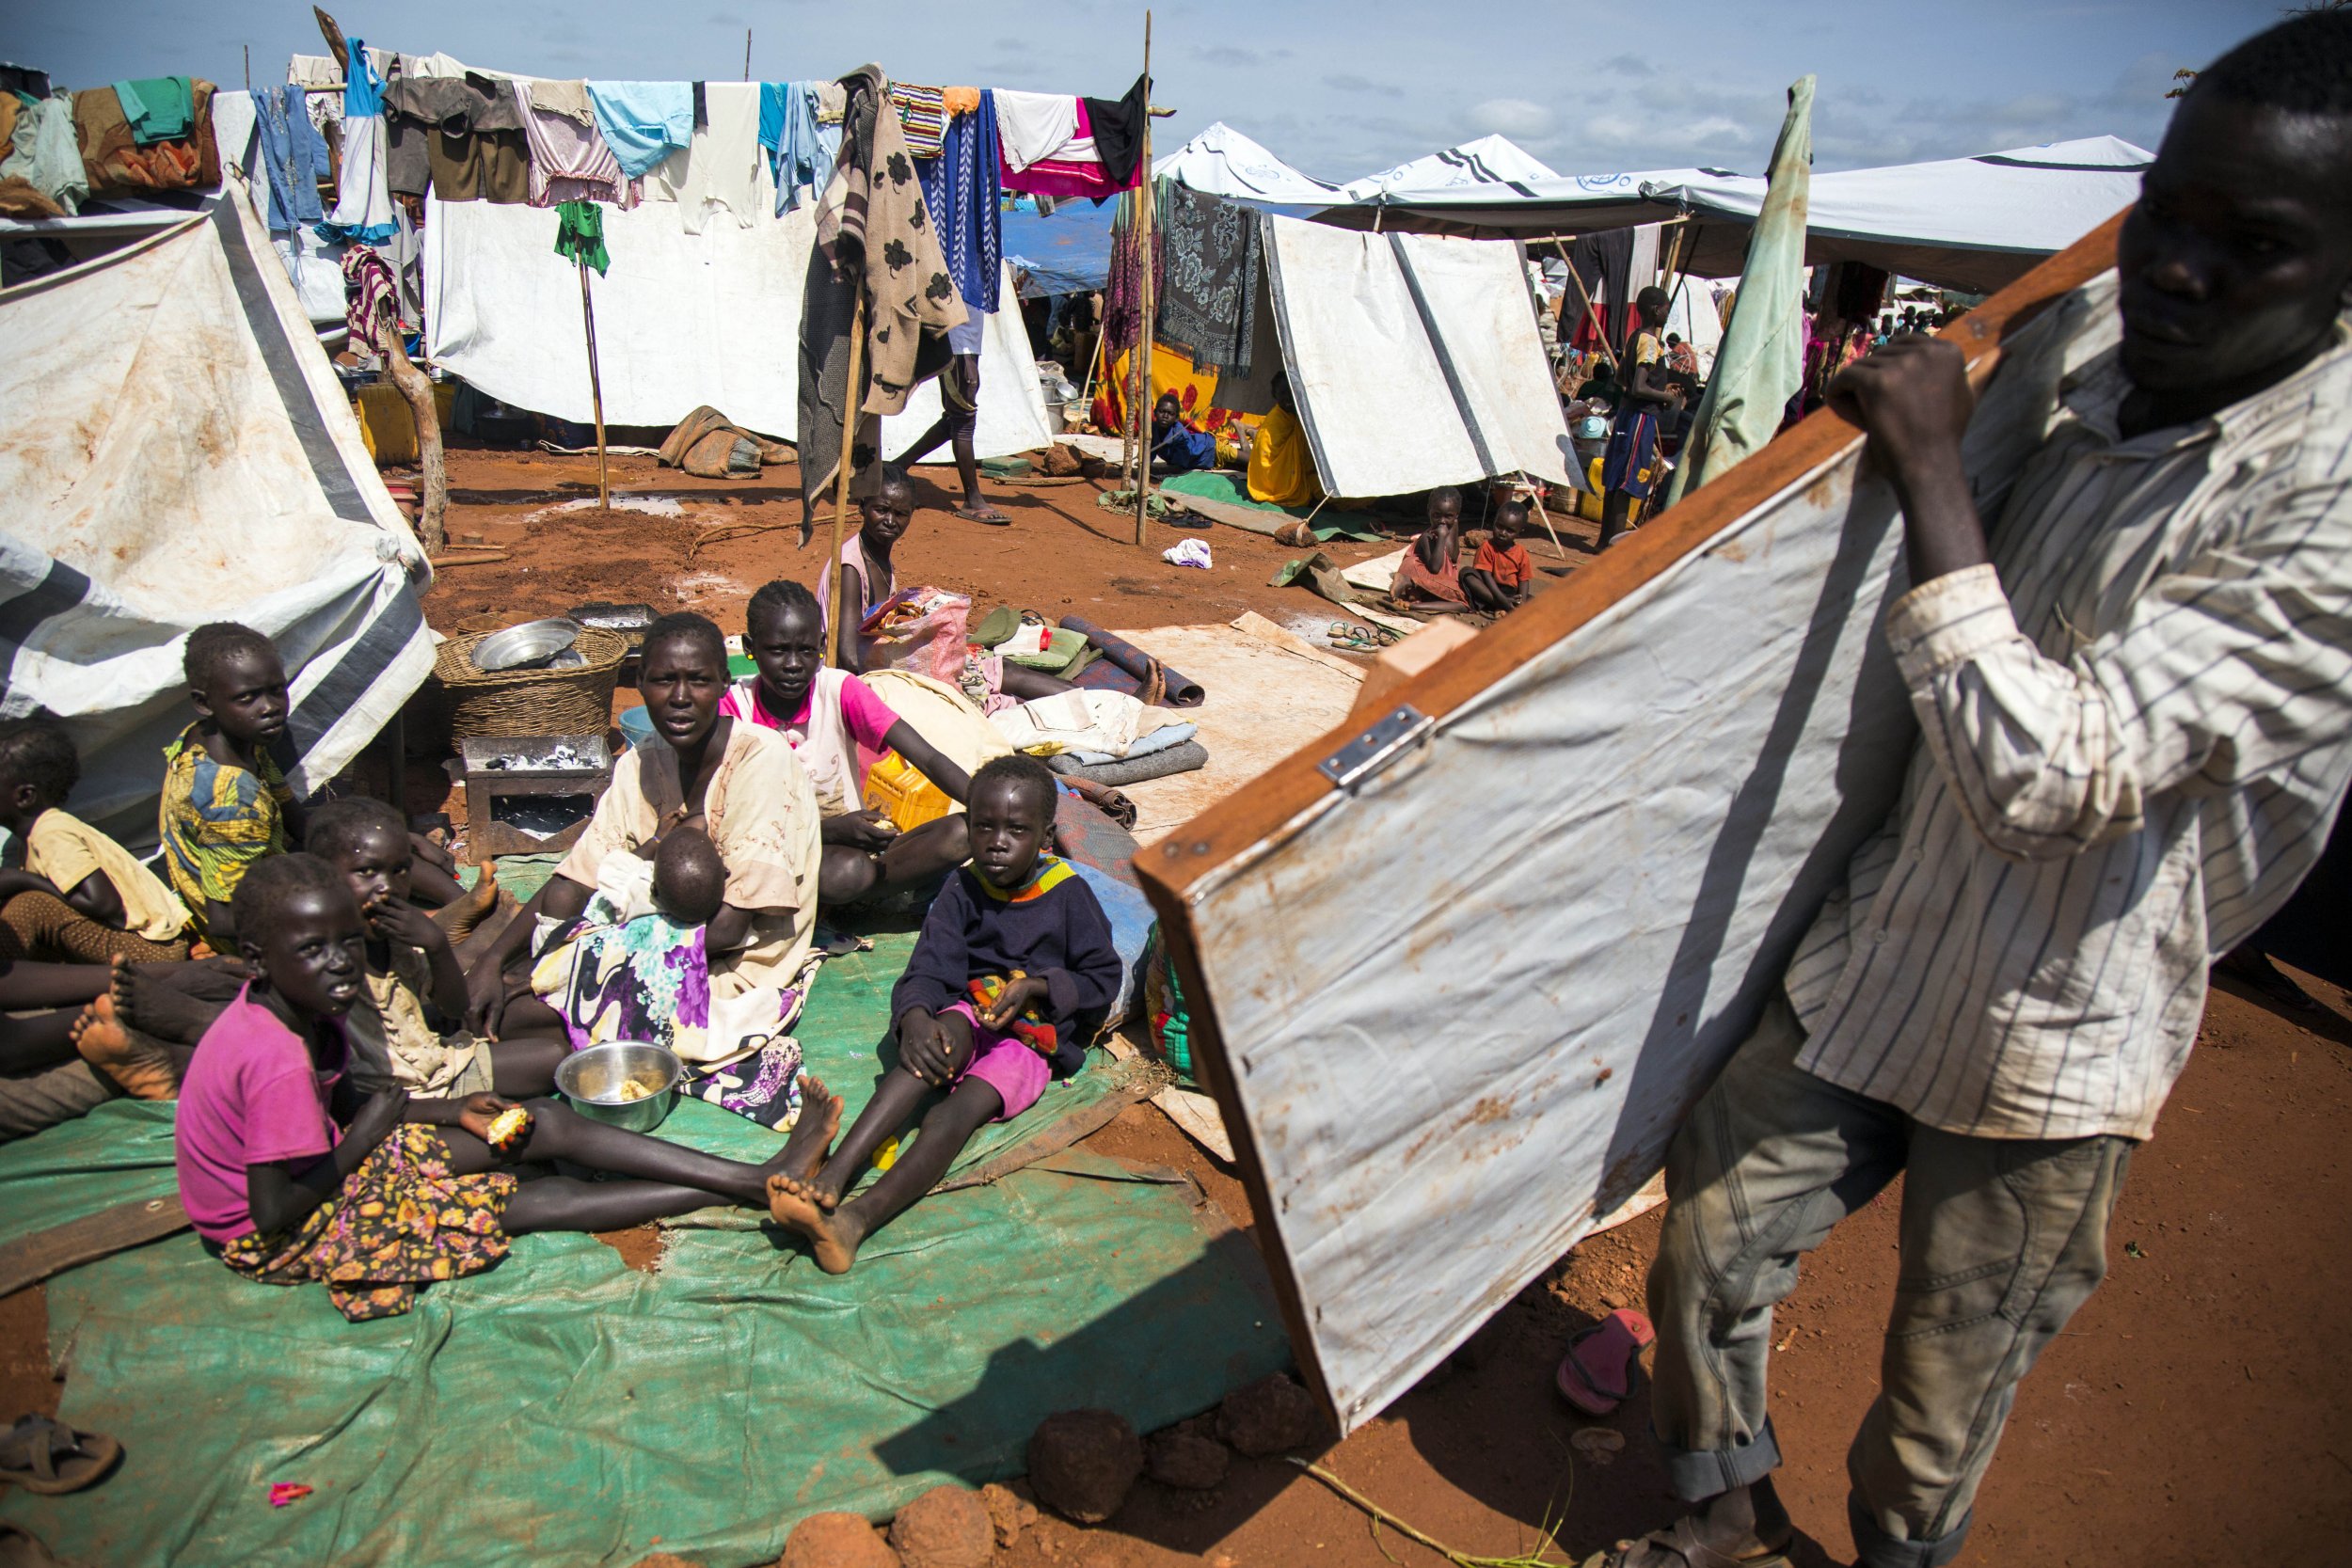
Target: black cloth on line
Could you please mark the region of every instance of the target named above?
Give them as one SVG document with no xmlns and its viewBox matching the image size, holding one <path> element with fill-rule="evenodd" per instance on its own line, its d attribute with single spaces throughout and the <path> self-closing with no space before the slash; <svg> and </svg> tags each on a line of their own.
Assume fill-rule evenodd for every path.
<svg viewBox="0 0 2352 1568">
<path fill-rule="evenodd" d="M 1140 74 L 1126 94 L 1118 101 L 1083 99 L 1099 157 L 1114 185 L 1123 189 L 1135 182 L 1148 119 L 1148 82 Z"/>
</svg>

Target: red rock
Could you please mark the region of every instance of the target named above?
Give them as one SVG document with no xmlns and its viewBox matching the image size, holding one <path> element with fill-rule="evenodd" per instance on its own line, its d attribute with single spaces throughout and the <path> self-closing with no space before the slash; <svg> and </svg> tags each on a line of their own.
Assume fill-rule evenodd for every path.
<svg viewBox="0 0 2352 1568">
<path fill-rule="evenodd" d="M 796 1525 L 787 1539 L 778 1568 L 901 1568 L 900 1557 L 876 1534 L 874 1528 L 862 1516 L 845 1513 L 825 1513 L 808 1516 Z"/>
<path fill-rule="evenodd" d="M 981 1488 L 980 1497 L 991 1517 L 998 1544 L 1007 1547 L 1013 1545 L 1025 1528 L 1036 1523 L 1040 1513 L 1034 1504 L 1007 1486 L 992 1483 Z"/>
<path fill-rule="evenodd" d="M 1181 1429 L 1171 1429 L 1152 1435 L 1146 1446 L 1147 1470 L 1153 1480 L 1167 1486 L 1203 1492 L 1215 1488 L 1225 1480 L 1232 1460 L 1229 1449 L 1210 1436 Z"/>
<path fill-rule="evenodd" d="M 995 1530 L 990 1510 L 977 1493 L 946 1484 L 929 1491 L 902 1507 L 890 1528 L 890 1540 L 905 1568 L 984 1568 L 993 1554 Z"/>
<path fill-rule="evenodd" d="M 1290 1377 L 1277 1373 L 1228 1395 L 1219 1407 L 1216 1434 L 1239 1452 L 1256 1458 L 1304 1446 L 1323 1430 L 1322 1417 L 1308 1392 Z"/>
<path fill-rule="evenodd" d="M 1042 1502 L 1075 1522 L 1099 1523 L 1115 1513 L 1144 1467 L 1143 1446 L 1128 1420 L 1115 1413 L 1102 1410 L 1077 1410 L 1056 1414 L 1041 1424 L 1027 1445 L 1028 1480 Z"/>
</svg>

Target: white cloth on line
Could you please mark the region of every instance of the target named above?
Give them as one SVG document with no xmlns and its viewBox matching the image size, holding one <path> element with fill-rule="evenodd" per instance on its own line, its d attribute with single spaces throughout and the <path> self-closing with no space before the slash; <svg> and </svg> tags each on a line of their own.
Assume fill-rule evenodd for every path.
<svg viewBox="0 0 2352 1568">
<path fill-rule="evenodd" d="M 1084 156 L 1063 150 L 1077 138 L 1079 104 L 1073 96 L 996 88 L 993 94 L 1004 165 L 1016 173 L 1047 157 L 1078 161 L 1096 158 L 1089 136 Z"/>
<path fill-rule="evenodd" d="M 386 160 L 388 142 L 387 121 L 381 114 L 344 117 L 342 131 L 342 148 L 336 205 L 324 215 L 326 224 L 350 232 L 371 244 L 388 243 L 398 227 L 389 185 Z"/>
<path fill-rule="evenodd" d="M 756 83 L 707 83 L 704 87 L 708 124 L 695 131 L 690 146 L 669 155 L 643 177 L 643 195 L 647 199 L 677 201 L 685 232 L 700 235 L 719 209 L 732 214 L 739 228 L 748 228 L 774 208 L 772 194 L 762 199 L 762 180 L 766 164 L 758 140 L 760 86 Z"/>
</svg>

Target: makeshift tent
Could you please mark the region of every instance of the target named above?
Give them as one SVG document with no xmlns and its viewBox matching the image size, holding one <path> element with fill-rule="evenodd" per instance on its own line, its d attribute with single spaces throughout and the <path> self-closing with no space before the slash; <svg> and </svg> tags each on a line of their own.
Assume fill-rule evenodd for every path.
<svg viewBox="0 0 2352 1568">
<path fill-rule="evenodd" d="M 1343 187 L 1343 194 L 1350 200 L 1379 199 L 1390 195 L 1508 184 L 1556 178 L 1553 171 L 1502 135 L 1490 135 L 1355 181 Z"/>
<path fill-rule="evenodd" d="M 802 288 L 814 241 L 814 203 L 746 228 L 721 222 L 695 235 L 683 231 L 675 205 L 647 202 L 632 210 L 601 208 L 611 270 L 592 282 L 606 421 L 617 425 L 670 425 L 706 404 L 745 427 L 784 440 L 797 437 L 798 341 Z M 428 200 L 422 245 L 426 316 L 433 361 L 504 404 L 581 422 L 593 417 L 575 267 L 553 252 L 554 214 L 527 206 Z M 1053 438 L 1025 327 L 1009 307 L 988 316 L 982 342 L 977 455 L 1002 456 L 1046 447 Z M 895 451 L 938 418 L 940 394 L 933 380 L 915 388 L 903 414 L 884 421 L 884 450 Z"/>
<path fill-rule="evenodd" d="M 1105 287 L 1108 273 L 1114 205 L 1069 202 L 1048 214 L 1040 214 L 1032 207 L 1009 210 L 1002 214 L 1003 255 L 1023 277 L 1022 292 L 1028 298 L 1087 292 Z"/>
<path fill-rule="evenodd" d="M 1153 165 L 1154 178 L 1171 178 L 1193 190 L 1234 199 L 1264 204 L 1322 206 L 1339 197 L 1338 187 L 1301 173 L 1241 133 L 1219 120 Z"/>
<path fill-rule="evenodd" d="M 69 721 L 84 760 L 74 811 L 129 845 L 154 843 L 162 749 L 190 720 L 182 668 L 183 634 L 206 621 L 239 620 L 273 637 L 294 676 L 288 775 L 297 792 L 313 790 L 350 762 L 431 672 L 433 649 L 415 594 L 428 575 L 421 550 L 376 474 L 348 404 L 276 258 L 248 188 L 232 183 L 208 211 L 169 230 L 80 265 L 0 292 L 0 402 L 10 422 L 0 451 L 0 712 L 18 717 L 42 707 Z"/>
<path fill-rule="evenodd" d="M 1418 235 L 1357 233 L 1295 219 L 1263 216 L 1267 273 L 1282 357 L 1325 492 L 1343 496 L 1385 496 L 1518 472 L 1574 486 L 1569 440 L 1537 328 L 1521 251 L 1517 245 Z"/>
<path fill-rule="evenodd" d="M 1901 583 L 1897 505 L 1883 481 L 1862 479 L 1860 433 L 1825 410 L 1337 730 L 1136 858 L 1191 1004 L 1195 1064 L 1213 1087 L 1244 1170 L 1300 1363 L 1345 1431 L 1379 1413 L 1652 1174 L 1679 1119 L 1749 1027 L 1851 851 L 1892 809 L 1916 732 L 1879 621 Z M 1972 360 L 2004 355 L 1968 433 L 1964 456 L 1980 498 L 1997 493 L 2048 428 L 2061 371 L 2117 340 L 2112 308 L 2044 309 L 2112 262 L 2112 225 L 1949 329 Z"/>
<path fill-rule="evenodd" d="M 1854 260 L 1942 287 L 1988 293 L 2015 279 L 2039 261 L 2068 246 L 2137 197 L 2139 178 L 2153 155 L 2116 137 L 2101 136 L 1955 159 L 1815 175 L 1813 180 L 1806 261 L 1811 264 Z M 1520 181 L 1515 185 L 1391 192 L 1385 199 L 1323 213 L 1318 220 L 1344 227 L 1518 236 L 1585 232 L 1657 220 L 1688 210 L 1693 221 L 1684 266 L 1701 277 L 1727 277 L 1740 271 L 1750 225 L 1763 203 L 1765 178 L 1691 168 L 1634 175 Z"/>
</svg>

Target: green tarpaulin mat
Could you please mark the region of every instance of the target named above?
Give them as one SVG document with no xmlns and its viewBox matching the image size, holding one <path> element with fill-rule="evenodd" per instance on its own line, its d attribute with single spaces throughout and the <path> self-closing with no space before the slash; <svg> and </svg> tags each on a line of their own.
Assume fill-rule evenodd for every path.
<svg viewBox="0 0 2352 1568">
<path fill-rule="evenodd" d="M 1314 515 L 1311 509 L 1289 508 L 1250 499 L 1244 477 L 1225 471 L 1206 470 L 1170 475 L 1157 482 L 1159 489 L 1220 504 L 1243 507 L 1255 511 L 1302 518 Z M 1387 535 L 1344 519 L 1343 515 L 1327 515 L 1325 521 L 1310 529 L 1320 542 L 1343 537 L 1359 543 L 1383 540 Z"/>
<path fill-rule="evenodd" d="M 592 1237 L 529 1235 L 489 1274 L 427 1289 L 408 1317 L 347 1325 L 318 1289 L 261 1287 L 232 1275 L 186 1233 L 50 1280 L 51 1353 L 71 1367 L 61 1418 L 124 1442 L 123 1466 L 99 1488 L 67 1497 L 6 1497 L 0 1518 L 25 1527 L 68 1563 L 144 1564 L 627 1565 L 662 1550 L 717 1568 L 774 1560 L 792 1524 L 808 1513 L 840 1508 L 882 1518 L 930 1485 L 1017 1474 L 1035 1423 L 1059 1408 L 1111 1407 L 1147 1432 L 1213 1405 L 1224 1393 L 1289 1361 L 1255 1251 L 1191 1192 L 1077 1149 L 984 1187 L 930 1197 L 875 1238 L 849 1276 L 828 1276 L 749 1210 L 707 1210 L 671 1228 L 658 1273 L 634 1273 Z M 119 1104 L 0 1150 L 0 1241 L 172 1187 L 170 1106 Z M 812 1069 L 857 1110 L 879 1074 L 889 992 L 913 941 L 899 934 L 827 964 L 798 1032 Z M 988 1129 L 958 1164 L 974 1164 L 1108 1091 L 1119 1069 L 1099 1060 L 1015 1123 Z M 716 1108 L 683 1102 L 660 1133 L 722 1152 L 764 1158 L 776 1136 Z M 266 1500 L 281 1481 L 314 1489 L 282 1510 Z"/>
</svg>

